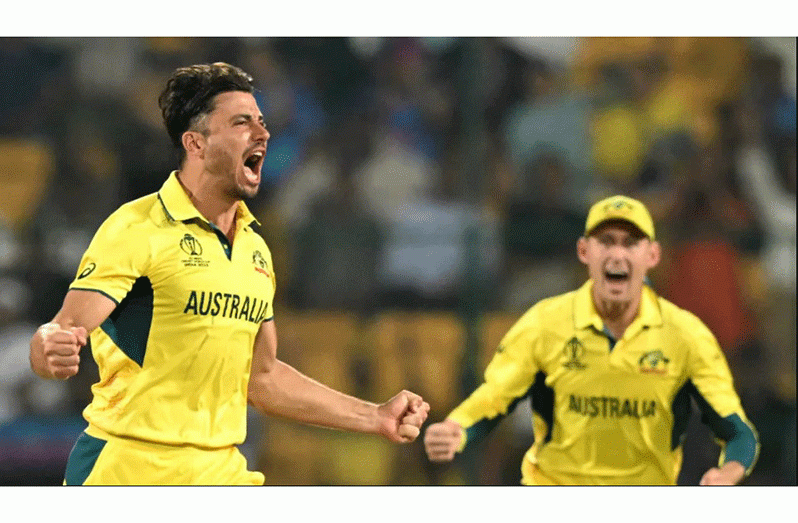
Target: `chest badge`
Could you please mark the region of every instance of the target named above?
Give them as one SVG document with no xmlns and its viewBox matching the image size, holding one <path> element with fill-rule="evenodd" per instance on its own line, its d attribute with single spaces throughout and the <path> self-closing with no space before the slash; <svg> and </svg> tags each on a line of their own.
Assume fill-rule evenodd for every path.
<svg viewBox="0 0 798 523">
<path fill-rule="evenodd" d="M 563 366 L 568 369 L 577 370 L 585 369 L 588 366 L 581 360 L 584 356 L 585 350 L 583 345 L 576 337 L 572 337 L 566 344 L 563 350 L 566 360 Z"/>
<path fill-rule="evenodd" d="M 190 234 L 186 233 L 180 242 L 180 246 L 183 251 L 187 254 L 191 256 L 200 256 L 203 251 L 202 247 L 199 241 L 194 237 Z"/>
<path fill-rule="evenodd" d="M 263 256 L 260 251 L 256 250 L 253 254 L 253 262 L 255 270 L 269 277 L 270 277 L 268 270 L 268 264 Z"/>
<path fill-rule="evenodd" d="M 179 245 L 182 251 L 190 257 L 181 260 L 186 267 L 207 267 L 210 263 L 202 257 L 203 249 L 201 244 L 193 235 L 186 233 L 179 242 Z"/>
<path fill-rule="evenodd" d="M 670 361 L 663 353 L 661 350 L 656 350 L 644 353 L 639 360 L 639 366 L 640 372 L 646 373 L 663 374 L 667 373 L 667 366 Z"/>
</svg>

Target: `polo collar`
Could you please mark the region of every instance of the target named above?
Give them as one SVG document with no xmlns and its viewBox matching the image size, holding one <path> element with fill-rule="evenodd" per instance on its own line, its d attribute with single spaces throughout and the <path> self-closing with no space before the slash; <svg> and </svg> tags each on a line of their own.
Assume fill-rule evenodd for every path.
<svg viewBox="0 0 798 523">
<path fill-rule="evenodd" d="M 177 178 L 178 171 L 176 170 L 171 172 L 168 178 L 158 192 L 158 197 L 162 204 L 169 219 L 176 221 L 186 221 L 194 219 L 199 219 L 207 223 L 208 221 L 196 208 L 185 191 Z M 246 225 L 260 224 L 243 201 L 238 201 L 237 221 L 243 222 Z"/>
<path fill-rule="evenodd" d="M 204 221 L 207 221 L 199 212 L 193 204 L 177 178 L 178 171 L 174 170 L 169 176 L 158 193 L 159 198 L 169 219 L 176 221 L 186 221 L 198 218 Z"/>
<path fill-rule="evenodd" d="M 574 326 L 578 329 L 583 329 L 592 326 L 600 332 L 604 330 L 604 322 L 595 307 L 592 294 L 593 281 L 589 280 L 575 292 L 574 301 Z M 632 336 L 645 327 L 662 326 L 662 318 L 656 294 L 648 285 L 643 285 L 639 311 L 637 315 L 625 332 L 624 337 Z"/>
</svg>

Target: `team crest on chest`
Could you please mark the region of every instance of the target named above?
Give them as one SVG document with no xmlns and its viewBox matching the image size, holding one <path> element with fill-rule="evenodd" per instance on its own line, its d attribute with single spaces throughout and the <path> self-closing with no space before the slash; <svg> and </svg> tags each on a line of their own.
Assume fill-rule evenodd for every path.
<svg viewBox="0 0 798 523">
<path fill-rule="evenodd" d="M 268 263 L 259 250 L 255 250 L 253 254 L 253 262 L 256 271 L 270 277 L 268 270 Z"/>
<path fill-rule="evenodd" d="M 665 374 L 667 371 L 667 366 L 670 361 L 670 359 L 665 356 L 661 350 L 656 350 L 654 351 L 649 351 L 642 355 L 638 362 L 640 371 L 644 373 Z"/>
<path fill-rule="evenodd" d="M 580 370 L 586 368 L 587 365 L 582 361 L 585 351 L 584 347 L 580 341 L 576 337 L 572 337 L 566 344 L 563 351 L 566 360 L 563 364 L 564 367 L 572 370 Z"/>
<path fill-rule="evenodd" d="M 186 233 L 179 242 L 180 249 L 189 257 L 181 260 L 185 267 L 207 267 L 210 262 L 202 257 L 203 249 L 201 243 L 193 235 Z"/>
</svg>

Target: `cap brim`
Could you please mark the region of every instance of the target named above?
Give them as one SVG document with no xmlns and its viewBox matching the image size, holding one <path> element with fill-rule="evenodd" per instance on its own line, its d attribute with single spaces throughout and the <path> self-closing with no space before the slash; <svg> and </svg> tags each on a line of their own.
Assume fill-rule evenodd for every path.
<svg viewBox="0 0 798 523">
<path fill-rule="evenodd" d="M 642 236 L 650 239 L 653 237 L 644 231 L 641 227 L 632 221 L 625 218 L 619 217 L 612 217 L 601 221 L 592 226 L 590 229 L 585 232 L 585 236 L 589 236 L 593 234 L 596 230 L 603 226 L 610 224 L 623 224 L 631 226 L 634 229 Z"/>
</svg>

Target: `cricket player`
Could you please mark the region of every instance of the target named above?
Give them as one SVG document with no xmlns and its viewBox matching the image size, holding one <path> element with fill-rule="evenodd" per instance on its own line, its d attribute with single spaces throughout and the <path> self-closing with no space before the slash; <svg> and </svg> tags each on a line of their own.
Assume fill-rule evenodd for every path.
<svg viewBox="0 0 798 523">
<path fill-rule="evenodd" d="M 414 441 L 430 407 L 420 396 L 404 390 L 380 406 L 337 392 L 307 377 L 277 358 L 277 335 L 274 316 L 276 277 L 269 248 L 255 229 L 258 223 L 243 201 L 257 195 L 269 135 L 253 94 L 252 78 L 242 70 L 224 63 L 178 68 L 169 79 L 159 101 L 167 131 L 180 155 L 179 170 L 172 172 L 159 191 L 121 206 L 100 226 L 82 260 L 59 313 L 49 323 L 40 327 L 31 340 L 31 368 L 42 378 L 66 379 L 78 372 L 80 350 L 89 340 L 101 377 L 92 387 L 93 399 L 83 412 L 88 424 L 70 454 L 64 479 L 67 485 L 90 484 L 264 484 L 264 474 L 250 470 L 237 446 L 245 440 L 247 403 L 265 413 L 315 425 L 379 435 L 399 444 Z"/>
<path fill-rule="evenodd" d="M 726 361 L 711 331 L 694 315 L 661 298 L 645 283 L 647 272 L 659 263 L 661 252 L 650 213 L 640 201 L 617 195 L 594 204 L 588 214 L 584 235 L 577 242 L 577 257 L 588 269 L 589 279 L 580 289 L 538 302 L 505 334 L 485 372 L 483 383 L 442 421 L 428 427 L 424 439 L 426 452 L 431 462 L 448 462 L 470 442 L 480 439 L 523 399 L 532 398 L 534 442 L 522 460 L 522 484 L 532 485 L 675 485 L 682 463 L 682 445 L 694 398 L 701 409 L 705 420 L 723 446 L 718 465 L 703 474 L 701 485 L 736 485 L 751 472 L 760 450 L 756 432 L 743 411 Z"/>
</svg>

